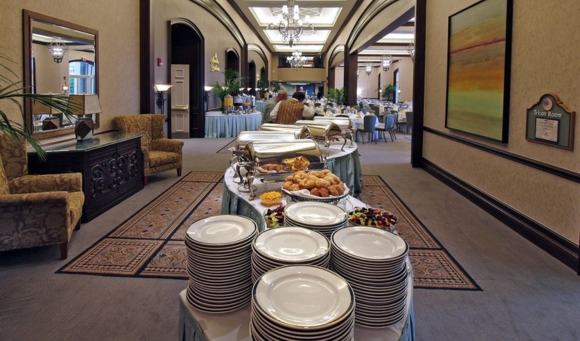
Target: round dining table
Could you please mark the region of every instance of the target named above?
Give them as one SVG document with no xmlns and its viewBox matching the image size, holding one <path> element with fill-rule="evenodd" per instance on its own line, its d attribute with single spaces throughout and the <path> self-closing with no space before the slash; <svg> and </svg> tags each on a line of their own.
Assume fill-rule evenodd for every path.
<svg viewBox="0 0 580 341">
<path fill-rule="evenodd" d="M 226 115 L 218 111 L 210 111 L 205 114 L 205 138 L 213 138 L 236 137 L 240 131 L 255 131 L 260 127 L 262 118 L 262 113 L 258 111 L 248 114 L 230 114 Z"/>
</svg>

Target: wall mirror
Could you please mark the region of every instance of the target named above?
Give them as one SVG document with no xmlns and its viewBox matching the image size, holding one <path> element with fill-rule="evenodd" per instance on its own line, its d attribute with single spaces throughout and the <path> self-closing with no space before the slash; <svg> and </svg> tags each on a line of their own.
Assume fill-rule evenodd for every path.
<svg viewBox="0 0 580 341">
<path fill-rule="evenodd" d="M 93 29 L 23 9 L 23 17 L 24 77 L 23 81 L 26 93 L 47 94 L 54 94 L 68 96 L 78 94 L 98 94 L 98 31 Z M 36 139 L 41 139 L 73 133 L 75 120 L 70 120 L 61 113 L 53 112 L 48 108 L 31 100 L 25 100 L 24 109 L 27 125 L 34 130 L 33 135 Z M 99 113 L 92 114 L 95 128 L 99 127 Z"/>
</svg>

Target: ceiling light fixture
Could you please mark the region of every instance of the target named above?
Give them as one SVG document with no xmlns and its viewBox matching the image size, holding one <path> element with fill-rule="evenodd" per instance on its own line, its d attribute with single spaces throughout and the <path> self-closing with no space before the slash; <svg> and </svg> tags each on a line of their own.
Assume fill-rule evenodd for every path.
<svg viewBox="0 0 580 341">
<path fill-rule="evenodd" d="M 386 51 L 381 58 L 381 64 L 383 71 L 388 71 L 393 61 L 392 56 L 386 54 Z"/>
<path fill-rule="evenodd" d="M 48 46 L 48 50 L 49 50 L 52 56 L 55 63 L 61 63 L 63 58 L 65 54 L 68 49 L 68 47 L 60 38 L 54 37 L 53 37 L 51 42 Z"/>
<path fill-rule="evenodd" d="M 274 30 L 278 30 L 283 39 L 284 42 L 288 41 L 289 47 L 293 47 L 294 43 L 300 41 L 300 36 L 302 35 L 304 28 L 309 28 L 313 31 L 315 30 L 310 22 L 310 16 L 306 15 L 304 18 L 304 23 L 300 18 L 299 6 L 294 4 L 295 0 L 288 0 L 288 5 L 283 5 L 282 9 L 282 13 L 277 16 L 274 22 L 268 25 L 267 29 Z"/>
<path fill-rule="evenodd" d="M 413 62 L 415 61 L 415 47 L 414 42 L 411 42 L 407 47 L 407 51 Z"/>
<path fill-rule="evenodd" d="M 368 63 L 368 65 L 367 63 L 365 67 L 365 71 L 367 75 L 367 76 L 371 76 L 370 75 L 372 71 L 372 64 Z"/>
<path fill-rule="evenodd" d="M 302 56 L 302 53 L 298 51 L 293 51 L 292 56 L 288 56 L 286 57 L 287 61 L 291 66 L 293 68 L 296 70 L 303 67 L 306 60 L 306 57 Z"/>
</svg>

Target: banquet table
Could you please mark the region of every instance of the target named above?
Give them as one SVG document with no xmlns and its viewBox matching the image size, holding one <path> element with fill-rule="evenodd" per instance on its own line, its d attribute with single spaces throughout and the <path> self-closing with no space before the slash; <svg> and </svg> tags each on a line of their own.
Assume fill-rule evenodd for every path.
<svg viewBox="0 0 580 341">
<path fill-rule="evenodd" d="M 262 118 L 262 113 L 258 111 L 250 114 L 236 114 L 224 115 L 223 113 L 216 111 L 211 111 L 206 113 L 205 118 L 205 137 L 208 138 L 231 137 L 236 137 L 240 131 L 255 131 L 260 127 Z"/>
<path fill-rule="evenodd" d="M 267 101 L 259 101 L 257 100 L 256 102 L 255 109 L 261 113 L 263 113 L 265 108 Z"/>
</svg>

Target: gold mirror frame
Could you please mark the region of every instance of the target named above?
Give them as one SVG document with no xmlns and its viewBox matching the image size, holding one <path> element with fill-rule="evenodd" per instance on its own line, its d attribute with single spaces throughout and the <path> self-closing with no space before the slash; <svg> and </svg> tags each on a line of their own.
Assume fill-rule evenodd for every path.
<svg viewBox="0 0 580 341">
<path fill-rule="evenodd" d="M 99 69 L 98 46 L 99 42 L 98 35 L 98 31 L 90 28 L 27 10 L 23 10 L 23 76 L 24 93 L 31 93 L 33 81 L 32 80 L 33 75 L 32 66 L 32 45 L 33 41 L 32 34 L 32 22 L 36 21 L 65 28 L 71 29 L 83 32 L 94 36 L 94 43 L 95 93 L 99 94 Z M 39 140 L 74 133 L 74 127 L 65 127 L 57 129 L 46 131 L 32 131 L 33 137 Z M 32 100 L 24 99 L 24 112 L 27 126 L 32 130 L 34 129 L 34 125 L 32 111 Z M 96 116 L 94 127 L 99 128 L 99 116 L 97 113 Z"/>
</svg>

